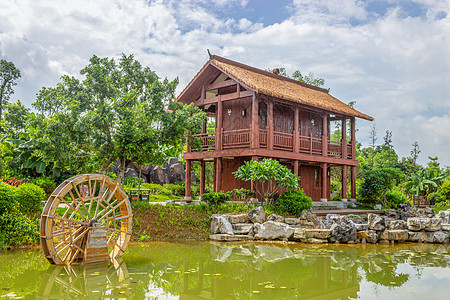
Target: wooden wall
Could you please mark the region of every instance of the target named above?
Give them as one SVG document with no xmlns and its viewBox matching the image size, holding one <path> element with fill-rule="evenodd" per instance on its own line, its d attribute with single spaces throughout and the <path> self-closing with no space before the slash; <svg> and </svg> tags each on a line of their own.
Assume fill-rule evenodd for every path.
<svg viewBox="0 0 450 300">
<path fill-rule="evenodd" d="M 240 99 L 239 100 L 227 101 L 223 102 L 223 131 L 242 129 L 249 129 L 251 122 L 251 112 L 252 108 L 251 97 Z M 244 117 L 242 114 L 242 111 L 244 108 L 246 112 Z M 228 114 L 229 109 L 231 109 L 231 115 Z"/>
<path fill-rule="evenodd" d="M 226 192 L 235 189 L 245 188 L 250 190 L 251 184 L 250 182 L 245 182 L 236 178 L 232 173 L 236 171 L 242 164 L 243 166 L 244 161 L 247 161 L 251 159 L 250 157 L 234 157 L 233 159 L 229 159 L 223 158 L 222 161 L 222 190 Z"/>
<path fill-rule="evenodd" d="M 299 166 L 300 170 L 299 171 L 301 179 L 300 180 L 300 185 L 303 190 L 307 196 L 311 197 L 313 201 L 320 201 L 321 196 L 322 176 L 321 169 L 319 166 L 303 165 Z"/>
</svg>

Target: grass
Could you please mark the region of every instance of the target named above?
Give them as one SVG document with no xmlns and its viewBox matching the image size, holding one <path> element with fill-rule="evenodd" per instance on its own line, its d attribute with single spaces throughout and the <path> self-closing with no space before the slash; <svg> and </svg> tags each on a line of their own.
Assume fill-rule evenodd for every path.
<svg viewBox="0 0 450 300">
<path fill-rule="evenodd" d="M 444 210 L 450 209 L 450 206 L 445 206 L 443 207 L 433 207 L 433 209 L 435 213 L 436 214 L 437 214 L 441 211 L 446 211 Z"/>
</svg>

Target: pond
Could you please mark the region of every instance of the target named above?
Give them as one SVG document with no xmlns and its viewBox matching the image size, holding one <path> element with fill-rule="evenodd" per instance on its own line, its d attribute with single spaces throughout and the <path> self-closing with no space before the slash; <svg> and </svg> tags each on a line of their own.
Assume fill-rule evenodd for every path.
<svg viewBox="0 0 450 300">
<path fill-rule="evenodd" d="M 315 245 L 264 243 L 246 243 L 230 244 L 206 242 L 178 243 L 155 242 L 131 244 L 121 260 L 102 266 L 53 266 L 46 261 L 40 249 L 29 249 L 0 252 L 0 298 L 65 299 L 101 299 L 105 298 L 162 299 L 363 299 L 448 299 L 450 279 L 450 245 L 418 244 L 388 245 Z"/>
</svg>

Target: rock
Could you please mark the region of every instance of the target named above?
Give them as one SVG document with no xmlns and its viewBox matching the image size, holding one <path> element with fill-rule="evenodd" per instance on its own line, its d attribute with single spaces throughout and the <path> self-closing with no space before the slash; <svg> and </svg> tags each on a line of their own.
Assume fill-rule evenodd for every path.
<svg viewBox="0 0 450 300">
<path fill-rule="evenodd" d="M 358 238 L 355 224 L 346 216 L 345 216 L 340 219 L 338 223 L 332 225 L 330 229 L 331 229 L 331 237 L 328 239 L 332 242 L 338 241 L 339 242 L 347 242 L 351 240 L 355 240 Z"/>
<path fill-rule="evenodd" d="M 441 220 L 442 224 L 450 224 L 450 209 L 449 209 L 445 211 L 440 211 L 438 216 Z"/>
<path fill-rule="evenodd" d="M 402 220 L 406 221 L 410 218 L 413 217 L 408 213 L 400 213 L 399 215 L 399 219 Z"/>
<path fill-rule="evenodd" d="M 386 222 L 386 229 L 391 230 L 403 230 L 407 229 L 407 225 L 406 221 L 402 220 L 389 220 L 387 221 Z"/>
<path fill-rule="evenodd" d="M 329 237 L 331 233 L 331 229 L 312 229 L 302 228 L 298 228 L 294 230 L 294 234 L 293 237 L 294 239 L 298 239 L 303 241 L 307 239 L 315 238 L 320 239 L 325 239 L 325 240 Z"/>
<path fill-rule="evenodd" d="M 374 207 L 375 210 L 381 210 L 382 207 L 381 204 L 375 204 Z"/>
<path fill-rule="evenodd" d="M 153 183 L 160 184 L 164 184 L 164 178 L 165 178 L 163 169 L 159 166 L 155 166 L 149 175 L 149 181 Z"/>
<path fill-rule="evenodd" d="M 440 231 L 432 232 L 425 232 L 409 231 L 408 234 L 409 235 L 408 240 L 410 241 L 417 242 L 438 243 L 447 243 L 449 239 L 449 237 L 448 233 Z"/>
<path fill-rule="evenodd" d="M 127 168 L 129 169 L 126 169 L 124 177 L 125 175 L 125 177 L 129 177 L 138 178 L 139 176 L 140 175 L 136 172 L 137 171 L 131 168 Z"/>
<path fill-rule="evenodd" d="M 169 166 L 166 170 L 167 175 L 168 179 L 168 183 L 173 184 L 177 182 L 181 182 L 185 181 L 185 176 L 186 176 L 183 163 L 182 162 L 178 162 L 173 164 L 169 164 Z M 191 180 L 193 183 L 196 180 L 192 181 L 192 177 Z M 172 159 L 171 157 L 169 160 Z"/>
<path fill-rule="evenodd" d="M 368 231 L 363 231 L 357 232 L 357 237 L 360 239 L 364 239 L 366 242 L 375 244 L 377 242 L 378 238 L 378 236 L 376 232 L 372 230 L 366 230 Z"/>
<path fill-rule="evenodd" d="M 381 240 L 398 241 L 404 241 L 408 240 L 409 234 L 408 236 L 408 231 L 404 230 L 386 230 L 382 232 L 381 233 L 379 237 Z"/>
<path fill-rule="evenodd" d="M 331 225 L 327 227 L 327 225 L 324 221 L 320 219 L 316 219 L 316 221 L 314 223 L 314 228 L 319 229 L 330 229 L 328 228 L 332 226 Z"/>
<path fill-rule="evenodd" d="M 402 220 L 407 220 L 403 218 L 409 215 L 409 217 L 419 217 L 421 216 L 417 208 L 407 202 L 408 203 L 403 203 L 398 205 L 398 213 L 399 213 Z M 403 216 L 402 215 L 403 213 Z"/>
<path fill-rule="evenodd" d="M 441 224 L 441 227 L 442 231 L 450 231 L 450 224 Z"/>
<path fill-rule="evenodd" d="M 246 214 L 240 214 L 238 215 L 228 215 L 228 220 L 231 224 L 244 223 L 248 223 L 250 221 L 248 215 Z"/>
<path fill-rule="evenodd" d="M 317 218 L 316 214 L 314 214 L 311 208 L 310 209 L 306 209 L 302 211 L 300 218 L 301 220 L 305 220 L 311 222 L 315 222 Z"/>
<path fill-rule="evenodd" d="M 327 214 L 325 220 L 328 222 L 333 224 L 334 223 L 338 222 L 340 220 L 340 216 L 336 214 Z"/>
<path fill-rule="evenodd" d="M 428 218 L 432 218 L 436 215 L 435 214 L 433 209 L 429 207 L 425 207 L 423 210 L 423 216 Z"/>
<path fill-rule="evenodd" d="M 437 231 L 441 230 L 441 219 L 439 218 L 409 218 L 407 221 L 407 226 L 409 230 L 414 231 L 419 231 L 423 230 L 428 231 Z"/>
<path fill-rule="evenodd" d="M 368 224 L 366 223 L 364 224 L 355 224 L 356 230 L 359 231 L 367 231 L 368 229 Z"/>
<path fill-rule="evenodd" d="M 267 217 L 267 221 L 272 221 L 279 222 L 283 223 L 285 219 L 284 217 L 279 215 L 273 214 L 272 214 Z"/>
<path fill-rule="evenodd" d="M 210 229 L 211 233 L 215 234 L 217 233 L 230 234 L 230 235 L 234 234 L 232 225 L 231 224 L 228 220 L 228 216 L 227 215 L 223 215 L 213 214 L 211 217 L 211 225 Z"/>
<path fill-rule="evenodd" d="M 213 235 L 209 235 L 209 239 L 216 241 L 223 241 L 232 242 L 241 241 L 252 240 L 253 238 L 249 236 L 243 235 L 239 235 L 221 234 L 211 234 Z"/>
<path fill-rule="evenodd" d="M 263 239 L 272 240 L 277 239 L 290 238 L 293 234 L 295 230 L 288 225 L 283 223 L 277 222 L 269 221 L 261 224 L 257 222 L 254 226 L 255 235 L 253 236 L 257 239 Z"/>
<path fill-rule="evenodd" d="M 248 216 L 251 222 L 254 223 L 261 223 L 265 222 L 265 213 L 263 207 L 259 206 L 258 207 L 252 210 L 248 213 Z"/>
<path fill-rule="evenodd" d="M 396 219 L 398 218 L 398 214 L 397 214 L 396 210 L 392 209 L 385 209 L 385 215 L 390 218 Z"/>
<path fill-rule="evenodd" d="M 285 218 L 284 223 L 285 223 L 289 225 L 295 225 L 300 223 L 300 220 L 296 218 Z"/>
<path fill-rule="evenodd" d="M 325 239 L 309 238 L 304 241 L 301 242 L 303 242 L 311 244 L 317 244 L 328 243 L 328 241 L 329 240 Z"/>
<path fill-rule="evenodd" d="M 354 224 L 355 222 L 355 226 L 357 224 L 362 224 L 366 223 L 365 219 L 360 216 L 348 216 L 349 219 L 353 221 Z"/>
<path fill-rule="evenodd" d="M 368 217 L 368 225 L 369 229 L 374 230 L 380 231 L 385 229 L 385 219 L 380 216 L 376 214 L 370 214 L 369 212 Z"/>
<path fill-rule="evenodd" d="M 381 244 L 389 244 L 389 241 L 384 239 L 383 239 L 378 242 Z"/>
<path fill-rule="evenodd" d="M 436 231 L 438 232 L 434 232 L 433 238 L 433 242 L 436 243 L 448 243 L 449 239 L 449 234 L 441 231 Z"/>
<path fill-rule="evenodd" d="M 255 226 L 251 223 L 235 223 L 237 224 L 232 224 L 232 228 L 234 232 L 234 234 L 240 234 L 253 235 L 253 226 Z"/>
<path fill-rule="evenodd" d="M 170 166 L 176 164 L 178 162 L 177 158 L 173 157 L 170 157 L 167 161 L 168 166 Z"/>
</svg>

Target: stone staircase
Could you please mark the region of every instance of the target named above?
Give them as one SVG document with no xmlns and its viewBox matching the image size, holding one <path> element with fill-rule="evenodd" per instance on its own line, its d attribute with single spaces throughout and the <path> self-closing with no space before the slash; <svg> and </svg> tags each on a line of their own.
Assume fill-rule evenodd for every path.
<svg viewBox="0 0 450 300">
<path fill-rule="evenodd" d="M 356 205 L 352 202 L 343 202 L 336 201 L 332 201 L 328 202 L 313 202 L 312 210 L 337 210 L 349 208 L 352 208 Z"/>
</svg>

